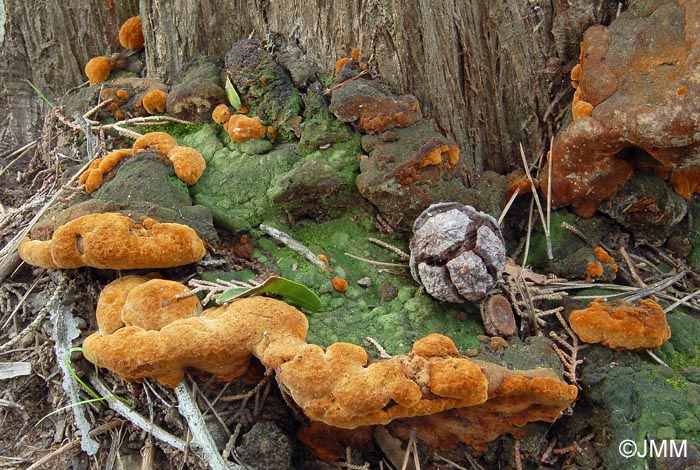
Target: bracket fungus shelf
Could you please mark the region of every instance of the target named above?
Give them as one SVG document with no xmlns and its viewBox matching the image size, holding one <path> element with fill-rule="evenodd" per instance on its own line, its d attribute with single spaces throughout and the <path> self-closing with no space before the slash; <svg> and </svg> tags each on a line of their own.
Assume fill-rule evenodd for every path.
<svg viewBox="0 0 700 470">
<path fill-rule="evenodd" d="M 582 42 L 580 63 L 572 71 L 572 82 L 576 88 L 573 103 L 574 121 L 555 138 L 550 158 L 554 159 L 551 174 L 544 176 L 541 191 L 545 194 L 550 183 L 554 206 L 571 206 L 579 216 L 591 217 L 601 202 L 610 199 L 635 171 L 657 174 L 668 180 L 676 192 L 687 199 L 700 191 L 700 133 L 699 102 L 700 86 L 697 79 L 697 53 L 700 42 L 696 24 L 699 11 L 696 2 L 656 0 L 642 4 L 622 14 L 608 28 L 597 24 L 586 31 Z"/>
<path fill-rule="evenodd" d="M 620 301 L 614 302 L 593 301 L 586 309 L 572 311 L 569 320 L 573 331 L 584 341 L 588 343 L 600 343 L 614 349 L 632 350 L 657 348 L 671 337 L 671 332 L 663 309 L 653 299 L 642 299 L 636 303 Z"/>
<path fill-rule="evenodd" d="M 184 265 L 199 261 L 206 253 L 203 242 L 193 229 L 185 225 L 170 223 L 159 223 L 152 219 L 147 219 L 139 223 L 119 213 L 98 213 L 81 216 L 57 228 L 48 240 L 33 240 L 26 237 L 20 244 L 18 250 L 22 259 L 29 264 L 49 269 L 68 269 L 89 266 L 100 269 L 143 269 L 164 268 Z"/>
<path fill-rule="evenodd" d="M 195 297 L 175 296 L 188 288 L 176 282 L 131 275 L 113 282 L 104 289 L 97 306 L 99 331 L 86 338 L 83 345 L 87 358 L 98 366 L 110 369 L 126 380 L 137 381 L 150 378 L 170 387 L 176 386 L 184 376 L 186 367 L 209 373 L 219 380 L 229 380 L 244 375 L 252 358 L 256 357 L 267 369 L 274 370 L 281 389 L 291 397 L 310 419 L 332 426 L 349 429 L 370 425 L 386 424 L 400 418 L 431 415 L 458 408 L 495 405 L 496 414 L 508 408 L 515 417 L 495 434 L 489 434 L 489 440 L 533 420 L 553 420 L 577 398 L 577 388 L 562 381 L 551 369 L 524 371 L 510 370 L 498 365 L 472 360 L 460 355 L 452 340 L 440 334 L 431 334 L 415 342 L 410 352 L 387 359 L 370 359 L 362 347 L 348 343 L 335 343 L 326 348 L 307 343 L 308 321 L 302 312 L 281 301 L 265 297 L 244 298 L 227 305 L 200 311 Z M 530 407 L 546 409 L 546 413 L 517 414 Z"/>
</svg>

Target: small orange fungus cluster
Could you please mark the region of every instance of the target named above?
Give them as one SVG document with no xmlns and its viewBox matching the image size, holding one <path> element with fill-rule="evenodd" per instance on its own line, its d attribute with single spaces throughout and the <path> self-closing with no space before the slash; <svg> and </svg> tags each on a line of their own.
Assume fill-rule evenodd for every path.
<svg viewBox="0 0 700 470">
<path fill-rule="evenodd" d="M 176 176 L 187 184 L 192 185 L 198 181 L 206 167 L 206 162 L 200 153 L 194 149 L 189 147 L 179 146 L 176 140 L 171 136 L 164 132 L 154 132 L 145 134 L 134 142 L 132 149 L 134 153 L 145 150 L 149 150 L 159 152 L 168 158 L 173 165 Z"/>
<path fill-rule="evenodd" d="M 118 54 L 110 56 L 100 56 L 92 58 L 86 65 L 84 71 L 91 85 L 105 81 L 109 76 L 113 70 L 123 67 L 123 62 Z"/>
<path fill-rule="evenodd" d="M 331 281 L 333 286 L 336 291 L 341 292 L 345 292 L 348 288 L 348 283 L 346 279 L 339 277 L 334 277 Z"/>
<path fill-rule="evenodd" d="M 100 56 L 92 58 L 86 65 L 84 71 L 91 85 L 105 81 L 113 70 L 125 68 L 126 64 L 126 57 L 122 54 L 117 53 L 110 56 Z M 139 16 L 127 19 L 121 27 L 119 33 L 120 44 L 127 49 L 138 50 L 144 48 L 144 37 L 142 31 L 142 22 Z"/>
<path fill-rule="evenodd" d="M 365 68 L 364 66 L 360 66 L 359 63 L 360 52 L 361 52 L 360 48 L 352 48 L 349 56 L 340 58 L 336 63 L 334 69 L 334 73 L 336 76 L 339 75 L 348 62 L 352 68 Z"/>
<path fill-rule="evenodd" d="M 607 266 L 612 273 L 617 273 L 618 269 L 618 265 L 616 263 L 614 258 L 602 247 L 598 246 L 593 249 L 596 261 L 588 261 L 585 274 L 588 281 L 591 281 L 596 278 L 604 276 L 605 269 Z"/>
<path fill-rule="evenodd" d="M 212 120 L 218 124 L 223 124 L 227 123 L 231 116 L 231 113 L 228 105 L 222 103 L 216 106 L 212 112 Z"/>
<path fill-rule="evenodd" d="M 193 148 L 180 146 L 174 138 L 165 132 L 153 132 L 145 134 L 136 140 L 131 149 L 120 149 L 112 152 L 104 157 L 93 160 L 85 172 L 81 174 L 78 183 L 85 186 L 85 192 L 91 193 L 97 190 L 103 183 L 105 174 L 113 170 L 123 159 L 128 158 L 140 151 L 154 151 L 160 153 L 168 158 L 172 164 L 176 176 L 187 184 L 192 185 L 196 183 L 206 168 L 206 162 L 200 153 Z"/>
<path fill-rule="evenodd" d="M 113 169 L 123 160 L 132 156 L 133 154 L 131 149 L 121 149 L 113 151 L 104 157 L 94 159 L 87 168 L 80 176 L 78 182 L 81 185 L 85 185 L 85 191 L 91 193 L 98 189 L 102 184 L 104 175 Z"/>
</svg>

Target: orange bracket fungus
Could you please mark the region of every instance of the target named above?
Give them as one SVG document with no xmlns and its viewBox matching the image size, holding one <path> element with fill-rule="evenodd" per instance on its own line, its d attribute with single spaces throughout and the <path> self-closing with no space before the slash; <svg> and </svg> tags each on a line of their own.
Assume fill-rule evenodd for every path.
<svg viewBox="0 0 700 470">
<path fill-rule="evenodd" d="M 697 79 L 697 51 L 700 46 L 700 35 L 696 33 L 697 8 L 690 6 L 692 2 L 677 1 L 662 7 L 648 8 L 641 4 L 624 12 L 608 27 L 598 25 L 590 27 L 584 34 L 579 65 L 572 70 L 572 83 L 577 87 L 572 108 L 574 122 L 556 136 L 551 154 L 552 162 L 551 174 L 543 178 L 542 191 L 545 195 L 550 184 L 553 204 L 560 207 L 570 205 L 579 216 L 591 217 L 600 203 L 613 197 L 635 171 L 651 172 L 668 180 L 676 192 L 687 199 L 700 191 L 700 101 L 700 83 Z"/>
<path fill-rule="evenodd" d="M 100 56 L 90 59 L 86 65 L 84 71 L 91 85 L 105 81 L 113 70 L 125 68 L 127 64 L 125 56 L 120 53 L 116 53 L 109 56 Z"/>
<path fill-rule="evenodd" d="M 89 60 L 84 69 L 85 73 L 88 78 L 90 85 L 92 85 L 106 80 L 114 67 L 114 63 L 110 57 L 102 56 L 96 57 Z"/>
<path fill-rule="evenodd" d="M 118 213 L 104 213 L 81 216 L 57 228 L 49 240 L 32 240 L 26 237 L 20 244 L 18 250 L 22 259 L 29 264 L 49 269 L 67 269 L 89 266 L 101 269 L 140 269 L 173 267 L 192 263 L 201 259 L 206 252 L 203 242 L 192 228 L 184 225 L 171 223 L 159 223 L 152 219 L 146 219 L 140 224 L 129 218 Z"/>
<path fill-rule="evenodd" d="M 144 46 L 144 38 L 142 30 L 142 22 L 141 17 L 136 16 L 128 19 L 121 26 L 119 33 L 119 40 L 121 45 L 127 49 L 136 50 L 142 49 Z"/>
<path fill-rule="evenodd" d="M 576 310 L 571 313 L 569 320 L 572 330 L 579 336 L 582 341 L 589 343 L 600 343 L 614 349 L 634 350 L 655 348 L 660 346 L 672 336 L 664 311 L 653 299 L 642 299 L 636 305 L 625 301 L 613 302 L 593 301 L 585 310 Z"/>
<path fill-rule="evenodd" d="M 167 133 L 165 132 L 150 132 L 139 137 L 134 143 L 132 147 L 133 154 L 142 150 L 149 150 L 158 152 L 166 156 L 174 147 L 178 146 L 177 140 Z"/>
<path fill-rule="evenodd" d="M 252 118 L 239 114 L 234 114 L 229 119 L 226 125 L 226 129 L 231 140 L 237 142 L 243 142 L 252 139 L 264 139 L 267 133 L 267 129 L 257 116 Z"/>
<path fill-rule="evenodd" d="M 276 371 L 278 384 L 302 409 L 309 418 L 333 426 L 350 429 L 365 425 L 386 424 L 396 419 L 434 414 L 455 408 L 483 406 L 493 399 L 497 412 L 509 413 L 508 429 L 539 419 L 553 420 L 577 397 L 577 387 L 563 383 L 551 370 L 516 371 L 492 364 L 471 360 L 461 355 L 452 341 L 443 335 L 431 334 L 417 341 L 409 353 L 382 360 L 370 359 L 363 348 L 349 343 L 335 343 L 326 348 L 305 342 L 308 325 L 306 317 L 297 309 L 281 301 L 265 297 L 249 297 L 200 313 L 194 302 L 179 298 L 177 294 L 186 291 L 185 285 L 139 277 L 119 279 L 106 287 L 97 304 L 99 331 L 86 338 L 83 345 L 87 358 L 99 366 L 110 369 L 126 380 L 139 381 L 149 377 L 173 388 L 179 383 L 188 367 L 213 374 L 216 379 L 227 380 L 242 376 L 247 370 L 251 357 L 256 356 L 266 368 Z M 522 412 L 533 404 L 547 404 L 528 414 Z"/>
<path fill-rule="evenodd" d="M 145 109 L 148 113 L 152 115 L 161 113 L 165 113 L 166 107 L 167 93 L 165 91 L 156 89 L 148 92 L 143 96 L 142 100 L 142 104 Z"/>
<path fill-rule="evenodd" d="M 200 153 L 191 147 L 177 146 L 171 149 L 167 155 L 168 159 L 172 162 L 176 176 L 187 184 L 192 185 L 198 181 L 206 167 L 206 162 Z"/>
</svg>

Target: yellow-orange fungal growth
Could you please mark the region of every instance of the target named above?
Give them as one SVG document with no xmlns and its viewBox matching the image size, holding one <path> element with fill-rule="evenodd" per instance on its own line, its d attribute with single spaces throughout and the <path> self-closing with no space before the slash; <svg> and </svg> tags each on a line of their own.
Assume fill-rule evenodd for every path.
<svg viewBox="0 0 700 470">
<path fill-rule="evenodd" d="M 120 149 L 112 152 L 102 158 L 98 168 L 101 173 L 104 174 L 110 171 L 119 163 L 124 159 L 132 156 L 132 152 L 131 149 Z"/>
<path fill-rule="evenodd" d="M 84 183 L 86 192 L 91 193 L 97 190 L 102 184 L 103 180 L 103 176 L 99 169 L 95 169 L 86 171 L 86 177 Z"/>
<path fill-rule="evenodd" d="M 572 105 L 572 115 L 574 120 L 584 117 L 592 116 L 593 109 L 593 105 L 587 102 L 583 101 L 578 101 Z"/>
<path fill-rule="evenodd" d="M 196 183 L 203 173 L 206 167 L 206 162 L 200 153 L 193 148 L 180 146 L 176 146 L 171 149 L 167 156 L 172 163 L 176 176 L 188 185 L 192 185 Z"/>
<path fill-rule="evenodd" d="M 591 261 L 587 263 L 586 276 L 590 278 L 600 277 L 604 274 L 604 269 L 602 264 Z"/>
<path fill-rule="evenodd" d="M 162 90 L 151 90 L 143 96 L 142 103 L 143 106 L 148 113 L 152 115 L 162 113 L 164 113 L 166 109 L 166 105 L 167 93 Z"/>
<path fill-rule="evenodd" d="M 185 225 L 170 223 L 160 223 L 148 218 L 141 224 L 119 213 L 99 213 L 82 216 L 59 227 L 53 234 L 50 240 L 33 240 L 26 238 L 21 242 L 18 250 L 22 259 L 29 264 L 50 269 L 69 269 L 87 266 L 103 269 L 150 269 L 180 266 L 198 261 L 205 255 L 206 250 L 202 241 L 193 229 Z"/>
<path fill-rule="evenodd" d="M 219 124 L 223 124 L 227 122 L 231 117 L 231 113 L 228 106 L 222 103 L 216 106 L 212 112 L 212 117 L 213 121 Z"/>
<path fill-rule="evenodd" d="M 630 350 L 655 348 L 660 346 L 672 336 L 663 309 L 654 301 L 650 299 L 643 299 L 635 304 L 623 301 L 605 302 L 598 300 L 590 303 L 587 309 L 573 311 L 569 319 L 571 327 L 580 339 L 588 343 L 600 343 L 614 349 L 626 349 Z"/>
<path fill-rule="evenodd" d="M 244 115 L 239 114 L 231 115 L 226 129 L 232 141 L 239 142 L 243 142 L 252 139 L 264 139 L 266 136 L 267 130 L 258 117 L 250 118 Z"/>
<path fill-rule="evenodd" d="M 141 17 L 138 16 L 127 19 L 122 25 L 119 32 L 119 40 L 121 45 L 127 49 L 138 50 L 144 47 L 144 38 L 142 30 L 142 22 Z"/>
<path fill-rule="evenodd" d="M 331 282 L 335 290 L 339 292 L 345 292 L 348 288 L 348 283 L 346 279 L 338 277 L 334 277 Z"/>
<path fill-rule="evenodd" d="M 615 260 L 609 254 L 605 249 L 599 246 L 594 248 L 594 253 L 597 259 L 603 263 L 610 264 L 610 263 L 614 263 Z"/>
<path fill-rule="evenodd" d="M 136 140 L 131 148 L 134 154 L 143 150 L 149 150 L 158 152 L 166 156 L 172 149 L 178 145 L 177 140 L 165 132 L 152 132 L 143 135 Z"/>
<path fill-rule="evenodd" d="M 84 71 L 91 85 L 105 81 L 109 76 L 114 66 L 114 64 L 111 58 L 105 56 L 101 56 L 90 59 L 86 65 Z"/>
<path fill-rule="evenodd" d="M 334 70 L 335 75 L 338 75 L 342 69 L 345 64 L 350 61 L 350 57 L 343 57 L 336 62 Z"/>
</svg>

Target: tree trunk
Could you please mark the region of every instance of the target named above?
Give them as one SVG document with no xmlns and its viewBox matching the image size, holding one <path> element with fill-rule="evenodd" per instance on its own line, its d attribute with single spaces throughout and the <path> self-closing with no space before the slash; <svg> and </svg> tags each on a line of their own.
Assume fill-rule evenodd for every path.
<svg viewBox="0 0 700 470">
<path fill-rule="evenodd" d="M 227 0 L 139 0 L 146 44 L 146 62 L 148 74 L 168 81 L 183 63 L 201 54 L 223 57 L 233 41 L 250 36 L 264 38 L 275 32 L 295 42 L 325 70 L 332 70 L 336 60 L 347 55 L 352 47 L 361 47 L 361 59 L 397 93 L 412 93 L 419 97 L 424 113 L 435 118 L 443 131 L 458 141 L 473 182 L 485 168 L 502 172 L 520 165 L 518 143 L 522 143 L 529 156 L 541 154 L 548 142 L 547 129 L 554 125 L 555 111 L 566 106 L 568 98 L 554 103 L 559 106 L 550 108 L 558 93 L 563 96 L 568 90 L 568 71 L 578 57 L 578 43 L 586 26 L 608 18 L 616 3 L 609 0 L 519 0 L 451 2 L 431 2 L 427 0 L 341 0 L 336 2 L 291 0 L 286 2 Z M 2 153 L 37 136 L 43 114 L 48 110 L 23 79 L 29 79 L 50 97 L 55 97 L 84 81 L 83 66 L 91 57 L 120 50 L 117 38 L 118 24 L 137 11 L 135 0 L 121 1 L 110 11 L 107 1 L 69 0 L 56 5 L 36 0 L 7 0 L 0 26 L 3 62 L 13 65 L 0 70 L 1 87 L 0 103 L 11 112 L 3 116 Z"/>
<path fill-rule="evenodd" d="M 0 117 L 0 156 L 37 138 L 41 130 L 44 118 L 50 107 L 31 87 L 28 82 L 32 83 L 53 103 L 67 91 L 86 80 L 82 69 L 89 58 L 119 49 L 118 33 L 120 24 L 138 11 L 138 2 L 134 0 L 119 1 L 114 9 L 110 9 L 107 1 L 82 1 L 48 2 L 36 0 L 0 0 L 0 108 L 6 111 Z"/>
</svg>

